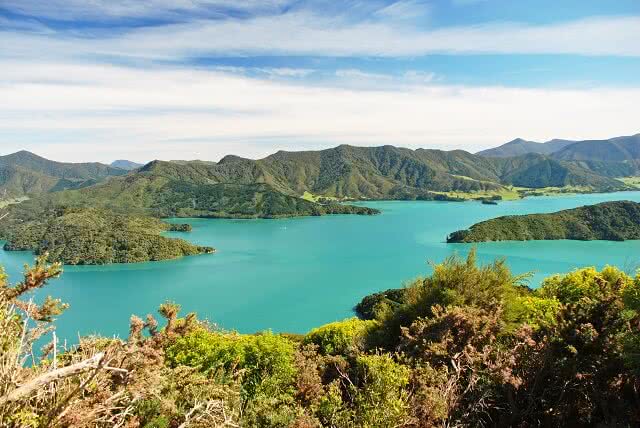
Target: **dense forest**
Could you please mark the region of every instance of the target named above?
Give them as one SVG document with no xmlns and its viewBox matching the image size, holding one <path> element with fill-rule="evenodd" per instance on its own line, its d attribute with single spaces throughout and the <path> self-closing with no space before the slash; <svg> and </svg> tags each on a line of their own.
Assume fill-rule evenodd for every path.
<svg viewBox="0 0 640 428">
<path fill-rule="evenodd" d="M 6 239 L 5 250 L 30 250 L 38 254 L 49 254 L 49 260 L 71 265 L 92 264 L 130 263 L 171 259 L 186 256 L 214 252 L 213 248 L 194 245 L 182 239 L 173 239 L 159 235 L 165 231 L 190 231 L 190 225 L 170 225 L 152 217 L 118 214 L 103 210 L 93 209 L 79 209 L 52 207 L 41 211 L 35 216 L 5 219 L 0 226 L 0 238 Z"/>
<path fill-rule="evenodd" d="M 560 211 L 555 213 L 506 216 L 477 223 L 468 229 L 454 232 L 449 235 L 446 242 L 476 242 L 510 240 L 555 240 L 560 239 L 583 240 L 606 240 L 621 241 L 629 239 L 640 239 L 640 203 L 628 201 L 614 201 Z"/>
<path fill-rule="evenodd" d="M 451 257 L 435 267 L 432 274 L 401 289 L 366 299 L 367 319 L 349 319 L 324 325 L 304 335 L 263 332 L 247 335 L 223 330 L 188 314 L 181 318 L 179 305 L 168 301 L 159 308 L 160 318 L 131 316 L 129 338 L 80 337 L 80 343 L 72 347 L 45 346 L 34 365 L 22 364 L 31 357 L 34 341 L 50 330 L 56 317 L 63 316 L 65 305 L 51 297 L 38 305 L 29 300 L 29 293 L 61 274 L 61 265 L 47 265 L 43 257 L 25 272 L 24 280 L 11 287 L 3 274 L 0 280 L 0 419 L 5 427 L 336 427 L 579 426 L 637 426 L 640 422 L 638 394 L 640 385 L 640 277 L 632 277 L 613 267 L 582 269 L 545 279 L 538 290 L 526 288 L 526 277 L 513 275 L 502 261 L 478 267 L 473 250 L 466 260 Z"/>
</svg>

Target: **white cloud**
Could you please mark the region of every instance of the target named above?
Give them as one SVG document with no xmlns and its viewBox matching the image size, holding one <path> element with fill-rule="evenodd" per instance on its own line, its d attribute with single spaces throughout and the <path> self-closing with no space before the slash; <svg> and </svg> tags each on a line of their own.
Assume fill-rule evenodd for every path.
<svg viewBox="0 0 640 428">
<path fill-rule="evenodd" d="M 340 78 L 359 80 L 389 80 L 393 79 L 393 76 L 387 74 L 366 72 L 358 69 L 340 69 L 335 71 L 335 75 Z"/>
<path fill-rule="evenodd" d="M 83 58 L 99 56 L 171 60 L 176 61 L 194 56 L 255 54 L 264 55 L 363 56 L 412 56 L 436 53 L 561 54 L 640 56 L 640 17 L 601 17 L 547 25 L 495 24 L 461 27 L 451 27 L 432 30 L 394 23 L 374 22 L 348 22 L 341 18 L 331 19 L 306 12 L 299 12 L 273 16 L 264 16 L 250 19 L 205 20 L 132 30 L 122 34 L 100 37 L 93 34 L 82 37 L 76 34 L 38 35 L 9 30 L 0 33 L 4 43 L 0 57 L 49 58 Z"/>
<path fill-rule="evenodd" d="M 414 84 L 393 90 L 351 89 L 323 86 L 308 86 L 248 78 L 241 75 L 190 69 L 158 69 L 148 70 L 109 66 L 35 63 L 15 61 L 4 63 L 0 70 L 0 82 L 11 82 L 0 86 L 0 139 L 3 153 L 25 148 L 60 160 L 110 160 L 128 156 L 135 160 L 186 158 L 218 159 L 229 152 L 251 157 L 262 156 L 281 148 L 296 149 L 325 147 L 345 143 L 364 145 L 390 144 L 412 147 L 462 148 L 473 151 L 505 142 L 517 136 L 540 141 L 556 138 L 601 138 L 637 132 L 637 101 L 640 97 L 640 88 L 573 90 L 451 86 Z"/>
<path fill-rule="evenodd" d="M 2 7 L 7 10 L 23 15 L 67 21 L 86 19 L 101 21 L 117 18 L 162 18 L 173 17 L 188 13 L 205 13 L 209 12 L 215 14 L 216 10 L 231 11 L 260 12 L 273 11 L 289 2 L 288 0 L 90 0 L 3 0 Z"/>
</svg>

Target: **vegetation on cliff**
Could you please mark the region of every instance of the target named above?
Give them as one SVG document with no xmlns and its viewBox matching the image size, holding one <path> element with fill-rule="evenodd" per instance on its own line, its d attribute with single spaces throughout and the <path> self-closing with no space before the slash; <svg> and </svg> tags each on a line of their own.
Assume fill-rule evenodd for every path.
<svg viewBox="0 0 640 428">
<path fill-rule="evenodd" d="M 0 236 L 7 241 L 4 247 L 7 250 L 29 250 L 39 254 L 49 253 L 49 260 L 69 264 L 95 264 L 130 263 L 171 259 L 191 255 L 215 252 L 212 248 L 194 245 L 184 240 L 168 238 L 160 235 L 164 231 L 179 229 L 183 231 L 190 229 L 190 225 L 170 225 L 152 217 L 117 214 L 102 210 L 94 209 L 53 208 L 41 211 L 37 216 L 17 219 L 10 217 L 0 225 Z"/>
<path fill-rule="evenodd" d="M 451 233 L 447 238 L 447 242 L 476 242 L 510 240 L 554 240 L 561 239 L 584 240 L 610 240 L 619 241 L 631 239 L 640 239 L 640 204 L 628 201 L 613 201 L 571 209 L 548 214 L 536 214 L 512 216 L 506 216 L 478 223 L 466 230 L 462 230 Z"/>
<path fill-rule="evenodd" d="M 225 331 L 198 320 L 194 313 L 180 319 L 178 305 L 168 302 L 159 307 L 162 324 L 153 316 L 131 318 L 129 338 L 81 337 L 79 345 L 61 349 L 53 343 L 43 349 L 44 357 L 31 366 L 22 364 L 32 353 L 34 341 L 41 337 L 65 308 L 60 302 L 49 298 L 40 305 L 28 301 L 28 293 L 60 274 L 60 265 L 47 266 L 42 259 L 26 272 L 23 282 L 10 287 L 3 275 L 0 280 L 0 419 L 6 427 L 114 427 L 202 427 L 221 426 L 274 427 L 325 427 L 540 426 L 636 426 L 640 421 L 637 403 L 640 342 L 640 277 L 633 278 L 615 268 L 587 268 L 547 278 L 539 289 L 533 291 L 522 285 L 523 277 L 514 277 L 502 261 L 478 267 L 473 251 L 466 260 L 451 258 L 435 267 L 432 275 L 409 284 L 391 306 L 383 301 L 372 320 L 351 319 L 322 326 L 301 337 L 264 332 L 248 335 Z"/>
</svg>

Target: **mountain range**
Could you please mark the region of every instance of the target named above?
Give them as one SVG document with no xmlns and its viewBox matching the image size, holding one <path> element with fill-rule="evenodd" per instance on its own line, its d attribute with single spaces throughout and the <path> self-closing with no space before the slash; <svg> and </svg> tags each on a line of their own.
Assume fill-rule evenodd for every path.
<svg viewBox="0 0 640 428">
<path fill-rule="evenodd" d="M 632 136 L 625 136 L 602 140 L 592 140 L 576 141 L 555 139 L 542 143 L 529 141 L 518 138 L 498 147 L 480 151 L 478 155 L 489 157 L 512 157 L 532 153 L 547 155 L 558 160 L 583 161 L 603 161 L 622 162 L 640 159 L 640 133 Z"/>
<path fill-rule="evenodd" d="M 237 206 L 231 211 L 241 213 L 246 207 L 246 201 L 236 200 L 233 195 L 251 193 L 254 209 L 265 200 L 278 200 L 286 206 L 306 207 L 302 211 L 310 211 L 309 205 L 297 199 L 307 195 L 308 203 L 314 204 L 319 199 L 439 199 L 450 193 L 499 193 L 511 186 L 533 188 L 574 186 L 594 191 L 624 190 L 625 184 L 614 178 L 635 175 L 640 168 L 638 136 L 607 140 L 572 143 L 549 155 L 532 153 L 508 157 L 489 157 L 458 150 L 448 151 L 425 149 L 414 150 L 392 146 L 360 147 L 344 145 L 319 151 L 279 152 L 261 159 L 255 160 L 229 155 L 218 161 L 153 161 L 143 166 L 127 161 L 117 161 L 111 166 L 98 163 L 63 163 L 51 161 L 25 151 L 0 157 L 0 190 L 10 197 L 31 196 L 73 189 L 77 192 L 67 192 L 60 198 L 73 200 L 101 198 L 103 194 L 117 193 L 117 198 L 109 198 L 112 204 L 115 199 L 126 205 L 137 205 L 157 212 L 168 197 L 152 198 L 154 191 L 178 194 L 176 189 L 190 186 L 191 191 L 199 194 L 204 188 L 225 199 L 214 211 L 210 202 L 203 209 L 192 201 L 178 204 L 174 210 L 190 210 L 226 213 L 228 203 Z M 525 148 L 537 143 L 519 141 L 502 146 Z M 270 216 L 268 212 L 255 209 L 246 215 Z M 598 153 L 608 151 L 608 159 Z M 552 141 L 542 145 L 549 148 Z M 272 214 L 281 215 L 277 209 Z M 223 196 L 218 195 L 223 188 Z"/>
</svg>

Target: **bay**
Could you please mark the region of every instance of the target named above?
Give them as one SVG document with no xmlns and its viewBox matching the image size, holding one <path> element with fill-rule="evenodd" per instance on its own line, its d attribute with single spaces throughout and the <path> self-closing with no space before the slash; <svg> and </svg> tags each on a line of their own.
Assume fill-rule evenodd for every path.
<svg viewBox="0 0 640 428">
<path fill-rule="evenodd" d="M 445 244 L 446 234 L 482 220 L 504 215 L 548 212 L 611 200 L 631 200 L 640 202 L 640 192 L 543 197 L 501 202 L 497 205 L 483 205 L 477 202 L 410 202 L 388 201 L 361 203 L 382 210 L 379 216 L 333 216 L 272 220 L 177 219 L 171 221 L 192 223 L 193 232 L 166 234 L 217 248 L 217 254 L 189 257 L 178 260 L 127 265 L 65 267 L 63 277 L 54 281 L 36 297 L 48 294 L 69 303 L 70 307 L 57 321 L 58 335 L 74 342 L 78 334 L 127 335 L 129 316 L 154 313 L 159 305 L 168 299 L 180 303 L 184 313 L 192 311 L 224 328 L 247 332 L 267 330 L 303 333 L 316 326 L 353 315 L 352 308 L 362 297 L 376 291 L 403 286 L 404 282 L 430 272 L 429 261 L 438 262 L 455 253 L 465 256 L 472 246 L 465 244 Z M 613 242 L 603 241 L 536 241 L 487 243 L 477 244 L 480 262 L 488 262 L 503 256 L 515 273 L 534 272 L 529 285 L 536 288 L 543 277 L 585 266 L 616 265 L 633 272 L 640 263 L 640 241 Z M 0 251 L 0 262 L 14 281 L 19 280 L 23 264 L 33 262 L 32 253 Z"/>
</svg>

